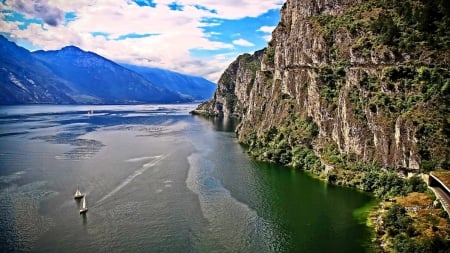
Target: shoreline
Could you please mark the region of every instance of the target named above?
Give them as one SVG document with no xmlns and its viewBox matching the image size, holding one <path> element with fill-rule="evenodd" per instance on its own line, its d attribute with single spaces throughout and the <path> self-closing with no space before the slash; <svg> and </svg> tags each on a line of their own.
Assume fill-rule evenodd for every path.
<svg viewBox="0 0 450 253">
<path fill-rule="evenodd" d="M 311 177 L 329 185 L 351 189 L 370 196 L 374 199 L 371 202 L 354 211 L 355 218 L 365 225 L 370 234 L 370 243 L 367 248 L 367 252 L 392 252 L 394 247 L 398 247 L 398 244 L 409 243 L 408 247 L 428 247 L 433 247 L 433 240 L 441 241 L 445 241 L 445 237 L 439 235 L 439 230 L 437 233 L 430 236 L 420 229 L 414 229 L 417 233 L 413 239 L 409 238 L 399 242 L 398 236 L 389 235 L 389 230 L 384 223 L 386 216 L 395 205 L 400 205 L 404 211 L 408 206 L 400 204 L 403 199 L 408 199 L 414 194 L 429 195 L 432 202 L 434 196 L 427 186 L 423 193 L 414 191 L 404 195 L 384 196 L 377 196 L 375 191 L 367 191 L 349 182 L 338 181 L 330 182 L 327 176 L 320 171 L 313 171 L 305 169 L 299 169 L 292 166 L 266 161 L 260 161 L 248 151 L 245 144 L 240 143 L 245 149 L 248 156 L 252 159 L 258 162 L 266 162 L 283 167 L 290 170 L 299 170 Z M 425 220 L 421 217 L 418 218 L 414 216 L 413 218 L 417 218 L 421 222 L 415 222 L 421 225 L 426 225 L 426 227 L 435 227 L 429 221 Z M 436 217 L 441 210 L 442 207 L 439 204 L 432 209 Z M 415 213 L 407 210 L 405 213 L 406 217 L 409 217 Z M 378 173 L 382 174 L 389 175 L 390 171 Z M 450 221 L 447 217 L 447 228 L 449 228 Z M 362 217 L 358 217 L 358 212 L 361 212 Z M 401 179 L 408 183 L 408 179 Z M 421 182 L 426 185 L 422 178 Z M 422 237 L 422 232 L 426 235 Z M 403 253 L 408 251 L 399 251 Z M 412 177 L 418 177 L 417 175 Z M 344 178 L 338 178 L 341 180 Z M 416 223 L 414 226 L 418 226 Z"/>
<path fill-rule="evenodd" d="M 380 210 L 380 204 L 383 202 L 380 198 L 376 197 L 374 193 L 365 191 L 361 189 L 347 185 L 341 185 L 329 182 L 324 175 L 315 173 L 311 171 L 304 169 L 297 169 L 290 166 L 258 160 L 253 157 L 248 151 L 245 145 L 238 143 L 247 151 L 245 152 L 250 158 L 256 162 L 260 162 L 267 163 L 275 165 L 280 166 L 284 169 L 291 170 L 298 170 L 307 175 L 307 176 L 320 181 L 325 184 L 331 186 L 345 188 L 353 190 L 369 196 L 373 199 L 369 203 L 354 210 L 353 215 L 355 219 L 361 224 L 365 226 L 368 231 L 370 235 L 369 240 L 369 244 L 367 248 L 367 252 L 380 252 L 382 245 L 378 243 L 379 239 L 377 236 L 376 225 L 373 218 L 376 213 Z"/>
<path fill-rule="evenodd" d="M 365 164 L 355 161 L 351 162 L 347 161 L 341 164 L 327 164 L 322 157 L 318 157 L 312 148 L 306 146 L 302 149 L 299 158 L 300 163 L 295 163 L 293 157 L 291 162 L 284 164 L 275 159 L 272 155 L 276 154 L 274 137 L 270 138 L 269 142 L 263 142 L 255 134 L 242 140 L 237 138 L 239 143 L 251 159 L 258 162 L 265 162 L 282 166 L 287 169 L 300 170 L 309 176 L 331 185 L 348 188 L 367 194 L 374 198 L 375 203 L 371 203 L 364 212 L 364 223 L 370 231 L 371 236 L 368 250 L 375 252 L 407 252 L 405 248 L 409 250 L 419 247 L 424 248 L 431 252 L 436 241 L 442 244 L 444 249 L 450 249 L 450 242 L 447 235 L 442 235 L 444 231 L 450 230 L 450 219 L 445 222 L 445 216 L 440 215 L 442 207 L 433 205 L 433 217 L 428 220 L 424 218 L 425 214 L 417 215 L 409 205 L 397 203 L 406 203 L 415 193 L 430 197 L 426 200 L 433 202 L 435 198 L 434 194 L 430 194 L 427 184 L 422 178 L 415 174 L 410 177 L 406 175 L 400 175 L 397 170 L 384 169 L 372 164 Z M 412 225 L 406 226 L 402 224 L 405 228 L 397 229 L 395 224 L 396 219 L 390 221 L 388 216 L 394 208 L 400 209 L 400 214 L 394 213 L 394 217 L 399 215 L 398 220 L 406 219 L 411 220 Z M 205 115 L 197 110 L 197 114 L 209 119 L 218 117 L 210 114 Z M 432 220 L 438 220 L 443 226 L 436 228 Z M 303 156 L 316 157 L 307 161 Z M 424 227 L 433 228 L 431 232 Z M 385 224 L 387 221 L 394 224 Z M 413 222 L 416 220 L 421 222 Z"/>
</svg>

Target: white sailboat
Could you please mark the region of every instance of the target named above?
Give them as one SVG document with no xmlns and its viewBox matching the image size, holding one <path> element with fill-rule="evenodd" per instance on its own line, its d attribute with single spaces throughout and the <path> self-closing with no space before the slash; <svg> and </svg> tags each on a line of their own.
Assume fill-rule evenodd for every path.
<svg viewBox="0 0 450 253">
<path fill-rule="evenodd" d="M 88 210 L 86 203 L 86 196 L 84 196 L 82 200 L 82 205 L 80 211 L 79 209 L 80 214 L 83 214 L 87 212 Z"/>
<path fill-rule="evenodd" d="M 83 198 L 84 194 L 81 193 L 77 184 L 77 189 L 74 195 L 74 199 L 78 199 Z"/>
</svg>

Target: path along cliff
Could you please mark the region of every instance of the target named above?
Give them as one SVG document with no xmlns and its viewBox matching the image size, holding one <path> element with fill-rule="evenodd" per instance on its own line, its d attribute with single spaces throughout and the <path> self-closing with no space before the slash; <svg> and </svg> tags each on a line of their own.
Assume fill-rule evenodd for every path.
<svg viewBox="0 0 450 253">
<path fill-rule="evenodd" d="M 324 177 L 330 182 L 354 187 L 372 192 L 380 198 L 387 199 L 426 189 L 417 178 L 409 179 L 399 178 L 397 173 L 426 172 L 437 169 L 450 170 L 450 64 L 450 2 L 443 0 L 407 0 L 403 1 L 371 0 L 287 0 L 281 10 L 281 19 L 267 47 L 252 54 L 241 55 L 227 68 L 219 80 L 218 87 L 212 99 L 200 105 L 194 113 L 217 117 L 236 117 L 241 120 L 237 130 L 238 139 L 256 159 L 308 170 Z M 410 245 L 404 249 L 419 246 L 408 239 L 439 238 L 448 238 L 448 221 L 444 227 L 429 233 L 422 229 L 420 224 L 414 225 L 415 234 L 395 239 L 383 239 L 384 250 L 393 249 L 402 252 L 397 246 Z M 434 243 L 428 243 L 427 249 L 432 251 Z M 392 209 L 390 204 L 382 204 L 383 208 Z M 417 236 L 422 232 L 429 237 Z M 379 238 L 386 232 L 380 231 Z M 440 245 L 437 249 L 449 247 Z M 400 231 L 397 235 L 406 235 Z"/>
<path fill-rule="evenodd" d="M 450 122 L 449 116 L 450 50 L 450 34 L 448 30 L 450 7 L 445 1 L 409 1 L 398 3 L 391 1 L 331 0 L 287 0 L 281 11 L 281 19 L 267 48 L 254 53 L 239 56 L 226 70 L 220 79 L 214 98 L 198 107 L 197 113 L 220 116 L 233 116 L 242 119 L 237 133 L 240 141 L 249 146 L 251 152 L 259 159 L 315 170 L 344 167 L 357 161 L 386 169 L 429 170 L 437 167 L 449 169 L 449 148 Z M 302 159 L 303 152 L 308 154 L 308 160 Z"/>
</svg>

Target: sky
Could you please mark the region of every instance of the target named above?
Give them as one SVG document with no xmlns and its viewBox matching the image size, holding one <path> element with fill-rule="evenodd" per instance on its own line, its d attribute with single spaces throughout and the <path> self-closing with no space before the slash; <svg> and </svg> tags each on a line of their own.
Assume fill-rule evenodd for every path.
<svg viewBox="0 0 450 253">
<path fill-rule="evenodd" d="M 86 51 L 91 51 L 117 62 L 144 66 L 157 67 L 193 75 L 201 76 L 215 83 L 229 64 L 241 53 L 251 53 L 265 47 L 271 38 L 271 33 L 280 20 L 279 12 L 284 0 L 116 0 L 0 0 L 0 34 L 30 51 L 41 50 L 57 50 L 69 45 L 74 45 Z"/>
</svg>

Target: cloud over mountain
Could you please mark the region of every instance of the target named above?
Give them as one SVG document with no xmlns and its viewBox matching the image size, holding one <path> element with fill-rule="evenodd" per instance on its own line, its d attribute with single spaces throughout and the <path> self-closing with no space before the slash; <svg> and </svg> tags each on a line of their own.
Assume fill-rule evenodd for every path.
<svg viewBox="0 0 450 253">
<path fill-rule="evenodd" d="M 60 9 L 56 7 L 49 5 L 49 1 L 47 0 L 21 1 L 23 0 L 14 0 L 10 2 L 11 6 L 16 10 L 23 13 L 30 15 L 31 17 L 38 18 L 42 20 L 47 24 L 51 26 L 56 26 L 60 24 L 64 21 L 64 12 Z"/>
<path fill-rule="evenodd" d="M 236 45 L 244 46 L 245 47 L 249 47 L 254 46 L 254 44 L 244 39 L 239 39 L 237 40 L 233 40 L 233 42 L 232 43 Z"/>
<path fill-rule="evenodd" d="M 29 49 L 56 50 L 68 45 L 73 45 L 105 56 L 116 61 L 138 65 L 163 68 L 189 74 L 200 75 L 212 81 L 217 81 L 221 73 L 238 54 L 259 49 L 265 46 L 267 34 L 256 31 L 261 25 L 272 26 L 279 21 L 278 11 L 282 3 L 278 0 L 238 0 L 224 1 L 202 0 L 193 1 L 185 0 L 151 0 L 77 1 L 39 0 L 34 1 L 16 0 L 7 0 L 0 3 L 0 18 L 1 34 Z M 242 39 L 231 36 L 237 33 L 242 33 Z"/>
</svg>

